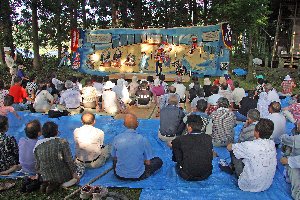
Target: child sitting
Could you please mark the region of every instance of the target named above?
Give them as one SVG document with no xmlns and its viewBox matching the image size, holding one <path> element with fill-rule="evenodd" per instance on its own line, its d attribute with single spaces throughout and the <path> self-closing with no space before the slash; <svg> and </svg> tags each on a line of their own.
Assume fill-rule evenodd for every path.
<svg viewBox="0 0 300 200">
<path fill-rule="evenodd" d="M 14 102 L 14 97 L 10 95 L 6 95 L 4 99 L 4 106 L 1 106 L 0 109 L 0 115 L 5 116 L 7 116 L 8 113 L 11 112 L 20 120 L 21 118 L 16 112 L 14 108 L 13 106 L 12 108 L 12 106 Z"/>
<path fill-rule="evenodd" d="M 8 122 L 8 118 L 5 116 L 0 116 L 0 175 L 7 175 L 19 169 L 19 161 L 18 156 L 19 158 L 19 152 L 17 143 L 15 138 L 11 136 L 6 135 L 6 133 L 9 127 Z"/>
<path fill-rule="evenodd" d="M 267 119 L 260 119 L 256 126 L 255 125 L 254 135 L 256 139 L 252 141 L 248 141 L 240 143 L 232 144 L 228 144 L 227 148 L 231 155 L 239 159 L 243 159 L 243 164 L 242 171 L 236 171 L 238 178 L 238 185 L 240 189 L 244 191 L 255 192 L 259 192 L 267 190 L 271 186 L 275 174 L 277 161 L 276 158 L 276 150 L 274 141 L 269 139 L 273 132 L 274 124 L 271 120 Z M 221 162 L 219 166 L 224 171 L 233 173 L 234 165 L 232 167 L 228 166 L 224 166 L 227 164 Z"/>
</svg>

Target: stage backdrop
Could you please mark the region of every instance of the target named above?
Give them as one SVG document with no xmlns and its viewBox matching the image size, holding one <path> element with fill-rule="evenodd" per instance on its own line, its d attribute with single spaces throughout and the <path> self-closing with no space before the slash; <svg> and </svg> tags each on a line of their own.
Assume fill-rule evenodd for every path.
<svg viewBox="0 0 300 200">
<path fill-rule="evenodd" d="M 72 65 L 73 69 L 78 70 L 84 73 L 99 75 L 106 75 L 112 73 L 152 73 L 161 67 L 163 73 L 175 73 L 180 69 L 183 73 L 194 74 L 200 76 L 208 75 L 213 76 L 221 76 L 228 73 L 229 61 L 229 52 L 231 48 L 231 38 L 232 32 L 228 23 L 220 23 L 222 24 L 207 26 L 178 27 L 167 29 L 163 28 L 157 29 L 129 29 L 125 28 L 92 30 L 72 29 L 72 48 Z"/>
</svg>

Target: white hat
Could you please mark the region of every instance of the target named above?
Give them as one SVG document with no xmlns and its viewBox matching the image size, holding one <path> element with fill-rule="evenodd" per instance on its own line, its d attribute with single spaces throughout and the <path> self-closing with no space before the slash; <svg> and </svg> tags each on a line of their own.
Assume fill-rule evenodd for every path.
<svg viewBox="0 0 300 200">
<path fill-rule="evenodd" d="M 290 76 L 288 75 L 287 74 L 284 80 L 287 81 L 292 80 Z"/>
<path fill-rule="evenodd" d="M 110 81 L 107 81 L 104 86 L 103 88 L 106 89 L 111 89 L 116 85 Z"/>
<path fill-rule="evenodd" d="M 4 52 L 9 51 L 11 51 L 11 48 L 9 47 L 4 47 Z"/>
<path fill-rule="evenodd" d="M 209 78 L 204 78 L 204 85 L 211 85 L 211 82 Z"/>
<path fill-rule="evenodd" d="M 161 81 L 157 78 L 154 80 L 154 86 L 160 86 Z"/>
</svg>

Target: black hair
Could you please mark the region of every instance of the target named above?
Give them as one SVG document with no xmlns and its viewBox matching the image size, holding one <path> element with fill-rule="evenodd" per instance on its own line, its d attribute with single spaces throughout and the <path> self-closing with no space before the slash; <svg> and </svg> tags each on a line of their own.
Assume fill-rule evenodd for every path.
<svg viewBox="0 0 300 200">
<path fill-rule="evenodd" d="M 255 132 L 256 130 L 259 134 L 259 137 L 263 139 L 269 139 L 273 132 L 274 128 L 274 123 L 269 119 L 267 119 L 261 118 L 258 123 L 257 123 L 255 127 Z"/>
<path fill-rule="evenodd" d="M 169 87 L 169 93 L 176 93 L 176 88 L 174 87 Z"/>
<path fill-rule="evenodd" d="M 96 79 L 98 83 L 102 83 L 103 81 L 103 76 L 97 76 L 97 79 Z"/>
<path fill-rule="evenodd" d="M 163 81 L 165 80 L 165 75 L 164 74 L 160 74 L 159 77 L 160 80 Z"/>
<path fill-rule="evenodd" d="M 109 81 L 109 76 L 104 76 L 103 79 L 104 83 L 105 82 Z"/>
<path fill-rule="evenodd" d="M 154 80 L 153 76 L 147 76 L 147 81 L 151 83 L 155 82 L 154 81 Z"/>
<path fill-rule="evenodd" d="M 90 79 L 86 79 L 85 82 L 85 86 L 91 86 L 92 84 L 92 80 Z"/>
<path fill-rule="evenodd" d="M 36 76 L 37 75 L 33 74 L 29 76 L 29 81 L 32 82 L 35 80 L 36 80 Z"/>
<path fill-rule="evenodd" d="M 4 87 L 5 85 L 3 80 L 0 80 L 0 90 L 4 89 Z"/>
<path fill-rule="evenodd" d="M 212 94 L 218 94 L 219 90 L 219 87 L 214 85 L 214 87 L 213 85 L 210 89 Z"/>
<path fill-rule="evenodd" d="M 217 103 L 219 108 L 221 107 L 225 108 L 229 108 L 229 102 L 227 98 L 223 97 L 222 97 L 218 99 Z"/>
<path fill-rule="evenodd" d="M 76 83 L 78 79 L 77 78 L 76 76 L 71 76 L 69 80 L 70 80 L 74 83 Z"/>
<path fill-rule="evenodd" d="M 198 82 L 198 77 L 194 76 L 192 76 L 192 81 L 194 82 Z"/>
<path fill-rule="evenodd" d="M 272 110 L 273 112 L 278 113 L 281 111 L 281 106 L 279 102 L 274 101 L 272 102 L 271 102 L 269 106 Z"/>
<path fill-rule="evenodd" d="M 297 103 L 300 103 L 300 95 L 297 95 Z"/>
<path fill-rule="evenodd" d="M 142 81 L 142 83 L 140 85 L 141 89 L 147 89 L 148 85 L 148 82 L 146 81 Z"/>
<path fill-rule="evenodd" d="M 199 97 L 204 97 L 205 95 L 204 90 L 202 87 L 201 89 L 199 84 L 199 89 L 198 87 L 196 90 L 196 95 Z"/>
<path fill-rule="evenodd" d="M 19 83 L 23 80 L 21 78 L 17 76 L 17 77 L 14 78 L 14 81 L 15 83 Z"/>
<path fill-rule="evenodd" d="M 14 101 L 14 97 L 10 95 L 6 95 L 4 99 L 4 104 L 3 102 L 4 106 L 9 106 L 13 105 Z"/>
<path fill-rule="evenodd" d="M 228 88 L 228 84 L 226 83 L 225 83 L 221 84 L 222 91 L 223 90 L 227 90 Z"/>
<path fill-rule="evenodd" d="M 248 90 L 248 97 L 250 98 L 254 97 L 255 93 L 255 91 L 253 90 Z"/>
<path fill-rule="evenodd" d="M 5 133 L 7 131 L 8 127 L 8 118 L 5 116 L 0 115 L 0 133 Z"/>
<path fill-rule="evenodd" d="M 37 120 L 33 120 L 26 124 L 26 126 L 24 130 L 26 134 L 26 136 L 30 139 L 37 139 L 38 137 L 38 133 L 41 132 L 41 123 Z"/>
<path fill-rule="evenodd" d="M 262 85 L 265 81 L 263 80 L 265 79 L 259 78 L 257 80 L 258 84 Z"/>
<path fill-rule="evenodd" d="M 196 106 L 197 110 L 201 112 L 205 112 L 205 111 L 207 108 L 207 101 L 203 99 L 201 99 L 197 101 L 197 105 Z"/>
<path fill-rule="evenodd" d="M 203 125 L 204 125 L 201 117 L 197 115 L 189 115 L 187 118 L 187 123 L 186 121 L 187 126 L 190 126 L 191 127 L 193 132 L 202 132 L 203 130 Z"/>
<path fill-rule="evenodd" d="M 42 133 L 44 137 L 44 138 L 48 138 L 57 136 L 58 134 L 58 125 L 55 123 L 51 121 L 49 121 L 45 123 L 44 124 L 42 128 Z"/>
</svg>

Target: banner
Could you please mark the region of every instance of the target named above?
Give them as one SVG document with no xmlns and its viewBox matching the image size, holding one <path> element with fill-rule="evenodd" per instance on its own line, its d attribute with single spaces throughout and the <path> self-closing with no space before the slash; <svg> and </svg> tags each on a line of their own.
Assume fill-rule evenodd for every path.
<svg viewBox="0 0 300 200">
<path fill-rule="evenodd" d="M 79 44 L 79 36 L 80 38 L 79 30 L 77 29 L 72 29 L 71 32 L 71 50 L 72 52 L 76 52 L 78 48 Z"/>
<path fill-rule="evenodd" d="M 202 41 L 207 42 L 218 41 L 219 39 L 219 31 L 213 31 L 209 32 L 203 32 L 202 35 Z"/>
<path fill-rule="evenodd" d="M 228 49 L 231 49 L 232 47 L 232 30 L 229 24 L 230 23 L 223 23 L 222 26 L 222 36 L 224 44 Z"/>
<path fill-rule="evenodd" d="M 100 44 L 106 43 L 110 43 L 112 42 L 112 38 L 111 34 L 88 34 L 87 37 L 87 42 L 92 43 L 102 43 Z"/>
</svg>

